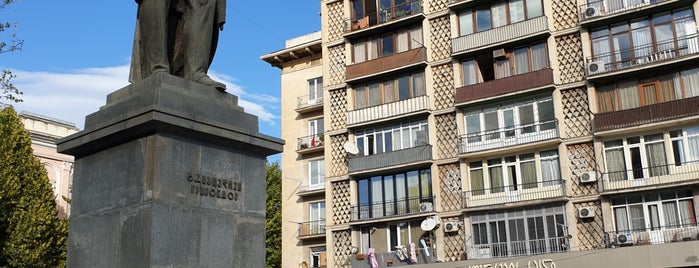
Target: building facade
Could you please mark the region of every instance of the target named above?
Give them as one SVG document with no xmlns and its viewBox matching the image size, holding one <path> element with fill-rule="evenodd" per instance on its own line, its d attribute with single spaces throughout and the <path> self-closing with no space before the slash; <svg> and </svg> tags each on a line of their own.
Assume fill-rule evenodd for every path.
<svg viewBox="0 0 699 268">
<path fill-rule="evenodd" d="M 21 112 L 19 116 L 30 136 L 32 141 L 32 147 L 34 154 L 40 162 L 46 169 L 48 177 L 53 189 L 56 201 L 58 212 L 58 217 L 63 218 L 68 217 L 70 210 L 70 204 L 65 200 L 70 198 L 70 190 L 72 182 L 73 168 L 74 160 L 73 156 L 58 153 L 56 149 L 56 141 L 59 139 L 79 131 L 75 124 L 41 115 L 27 112 Z"/>
<path fill-rule="evenodd" d="M 364 267 L 414 264 L 485 267 L 501 264 L 513 267 L 516 260 L 532 261 L 545 268 L 556 264 L 575 267 L 598 262 L 591 259 L 623 252 L 628 258 L 609 259 L 616 265 L 649 267 L 695 265 L 686 251 L 675 248 L 699 248 L 697 221 L 699 186 L 699 45 L 696 20 L 699 4 L 692 0 L 611 0 L 593 1 L 507 0 L 322 0 L 321 4 L 322 94 L 321 109 L 307 110 L 292 105 L 282 106 L 282 137 L 288 142 L 281 160 L 285 175 L 301 176 L 300 183 L 286 178 L 283 183 L 302 185 L 283 197 L 294 217 L 283 220 L 296 223 L 295 235 L 284 235 L 283 267 L 321 267 Z M 310 76 L 300 77 L 282 71 L 282 98 L 287 102 L 310 93 Z M 322 188 L 302 187 L 318 180 L 313 174 L 324 174 Z M 313 261 L 316 250 L 322 250 L 321 261 Z M 294 86 L 283 82 L 297 79 Z M 326 212 L 314 214 L 314 207 Z M 315 221 L 324 223 L 314 230 Z"/>
</svg>

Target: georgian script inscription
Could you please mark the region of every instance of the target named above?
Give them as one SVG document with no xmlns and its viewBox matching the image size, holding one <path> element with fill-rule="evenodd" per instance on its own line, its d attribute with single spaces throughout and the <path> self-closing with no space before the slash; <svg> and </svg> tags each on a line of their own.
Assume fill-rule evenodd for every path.
<svg viewBox="0 0 699 268">
<path fill-rule="evenodd" d="M 240 194 L 242 194 L 242 182 L 234 180 L 224 179 L 202 175 L 197 173 L 188 172 L 186 178 L 190 185 L 190 193 L 195 195 L 206 196 L 214 198 L 224 199 L 234 201 L 238 201 Z"/>
</svg>

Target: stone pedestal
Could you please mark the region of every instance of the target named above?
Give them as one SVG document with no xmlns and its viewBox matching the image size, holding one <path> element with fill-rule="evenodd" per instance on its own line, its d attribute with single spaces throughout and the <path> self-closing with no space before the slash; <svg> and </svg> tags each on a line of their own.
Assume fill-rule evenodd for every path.
<svg viewBox="0 0 699 268">
<path fill-rule="evenodd" d="M 76 156 L 73 182 L 67 267 L 265 267 L 265 172 L 266 156 L 282 151 L 282 140 L 259 134 L 257 117 L 244 113 L 235 96 L 167 74 L 159 74 L 116 91 L 108 96 L 106 105 L 86 118 L 85 130 L 59 141 L 58 148 L 59 152 Z"/>
</svg>

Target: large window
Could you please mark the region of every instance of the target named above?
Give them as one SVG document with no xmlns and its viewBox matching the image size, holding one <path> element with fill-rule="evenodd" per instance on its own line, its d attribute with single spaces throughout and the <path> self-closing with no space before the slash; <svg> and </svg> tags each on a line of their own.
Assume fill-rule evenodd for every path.
<svg viewBox="0 0 699 268">
<path fill-rule="evenodd" d="M 519 209 L 495 212 L 473 213 L 471 217 L 473 245 L 477 250 L 479 256 L 472 256 L 476 258 L 501 257 L 541 254 L 566 251 L 566 234 L 563 227 L 565 226 L 564 208 L 561 204 L 543 207 Z"/>
<path fill-rule="evenodd" d="M 659 192 L 653 192 L 642 194 L 636 194 L 612 198 L 612 207 L 616 230 L 619 232 L 637 230 L 635 231 L 647 230 L 651 231 L 664 229 L 677 228 L 691 226 L 696 226 L 696 219 L 694 211 L 693 195 L 691 190 L 670 190 Z M 652 235 L 650 239 L 660 239 L 663 237 Z"/>
<path fill-rule="evenodd" d="M 531 44 L 527 46 L 517 47 L 513 49 L 502 49 L 506 53 L 500 57 L 495 58 L 489 53 L 485 53 L 474 58 L 467 59 L 461 62 L 462 79 L 463 85 L 470 85 L 487 81 L 540 70 L 548 67 L 548 62 L 545 42 Z"/>
<path fill-rule="evenodd" d="M 513 103 L 503 103 L 492 106 L 487 106 L 465 112 L 465 123 L 468 143 L 475 143 L 487 141 L 497 141 L 502 139 L 517 138 L 530 134 L 555 129 L 555 117 L 552 98 L 547 96 L 525 99 L 521 99 Z"/>
<path fill-rule="evenodd" d="M 309 104 L 314 104 L 317 102 L 322 101 L 323 93 L 323 82 L 322 77 L 318 77 L 320 78 L 316 78 L 308 80 L 308 87 L 309 101 L 308 99 Z"/>
<path fill-rule="evenodd" d="M 461 36 L 477 32 L 486 31 L 498 27 L 538 17 L 543 15 L 542 0 L 509 0 L 497 2 L 489 6 L 481 6 L 466 10 L 458 14 L 459 20 L 459 32 Z"/>
<path fill-rule="evenodd" d="M 656 77 L 651 77 L 640 80 L 626 80 L 611 84 L 602 85 L 597 88 L 598 103 L 600 112 L 608 112 L 628 109 L 686 98 L 699 96 L 699 68 L 693 68 Z"/>
<path fill-rule="evenodd" d="M 616 140 L 612 140 L 604 142 L 604 148 L 606 165 L 610 180 L 615 181 L 631 179 L 639 179 L 668 174 L 668 169 L 664 139 L 662 133 L 632 137 Z"/>
<path fill-rule="evenodd" d="M 325 221 L 326 217 L 325 206 L 325 202 L 315 202 L 309 204 L 310 210 L 309 214 L 310 228 L 310 234 L 325 234 Z"/>
<path fill-rule="evenodd" d="M 355 133 L 356 142 L 360 151 L 360 155 L 368 155 L 377 154 L 399 150 L 427 144 L 427 120 L 421 120 L 419 121 L 408 122 L 387 126 L 360 130 Z"/>
<path fill-rule="evenodd" d="M 517 191 L 545 186 L 561 184 L 562 180 L 560 173 L 560 168 L 558 152 L 555 150 L 490 159 L 486 161 L 478 161 L 469 163 L 469 172 L 471 192 L 472 196 L 478 195 Z"/>
<path fill-rule="evenodd" d="M 324 177 L 325 179 L 324 168 L 324 159 L 320 159 L 318 160 L 313 160 L 308 162 L 309 188 L 314 189 L 323 188 L 325 182 Z"/>
<path fill-rule="evenodd" d="M 677 166 L 690 163 L 699 163 L 699 126 L 695 126 L 684 129 L 670 131 L 671 142 L 675 164 Z"/>
<path fill-rule="evenodd" d="M 423 71 L 411 74 L 395 77 L 379 82 L 375 82 L 367 84 L 354 86 L 355 109 L 359 109 L 407 99 L 425 95 L 425 79 Z"/>
<path fill-rule="evenodd" d="M 426 212 L 432 212 L 432 204 L 431 173 L 429 169 L 422 169 L 401 173 L 370 177 L 357 180 L 358 201 L 357 212 L 358 212 L 357 219 L 365 219 L 378 218 Z"/>
<path fill-rule="evenodd" d="M 423 47 L 422 29 L 420 25 L 416 27 L 402 29 L 395 32 L 384 33 L 383 35 L 370 37 L 353 43 L 353 63 L 358 63 L 392 55 L 398 53 L 404 52 L 413 49 Z"/>
</svg>

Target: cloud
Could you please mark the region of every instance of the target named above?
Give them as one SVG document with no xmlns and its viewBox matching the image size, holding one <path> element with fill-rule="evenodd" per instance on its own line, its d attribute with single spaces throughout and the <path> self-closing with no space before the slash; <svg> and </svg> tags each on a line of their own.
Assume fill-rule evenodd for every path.
<svg viewBox="0 0 699 268">
<path fill-rule="evenodd" d="M 25 94 L 19 97 L 25 101 L 13 105 L 17 111 L 25 111 L 43 115 L 74 123 L 78 128 L 83 129 L 85 116 L 96 111 L 106 103 L 106 97 L 109 93 L 128 85 L 129 65 L 109 67 L 96 67 L 73 70 L 66 72 L 52 72 L 15 70 L 11 71 L 18 76 L 11 81 Z M 269 111 L 270 107 L 278 107 L 279 98 L 263 94 L 257 94 L 246 92 L 242 87 L 234 83 L 236 79 L 227 75 L 212 72 L 212 77 L 227 84 L 227 92 L 239 96 L 239 105 L 243 107 L 246 112 L 258 116 L 259 120 L 271 126 L 275 126 L 279 116 Z"/>
</svg>

